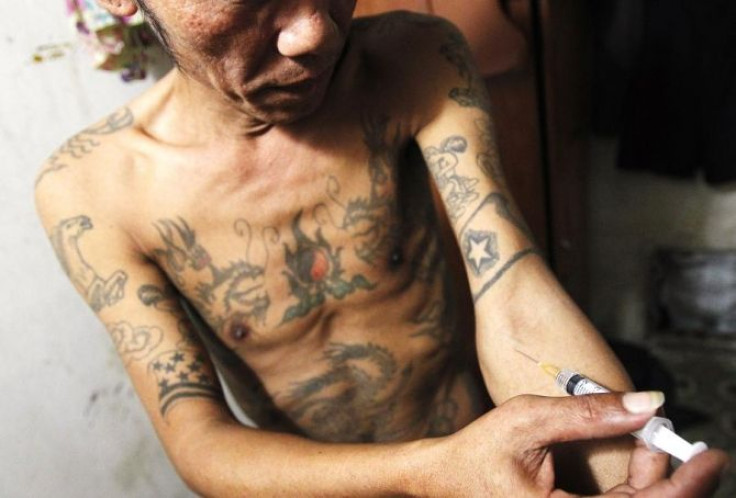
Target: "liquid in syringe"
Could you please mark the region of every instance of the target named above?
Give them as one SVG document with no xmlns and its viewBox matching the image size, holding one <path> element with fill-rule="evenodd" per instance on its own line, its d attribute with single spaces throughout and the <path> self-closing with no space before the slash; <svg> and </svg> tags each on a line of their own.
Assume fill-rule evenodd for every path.
<svg viewBox="0 0 736 498">
<path fill-rule="evenodd" d="M 650 450 L 665 452 L 684 462 L 708 448 L 704 442 L 689 443 L 675 433 L 672 422 L 667 418 L 655 416 L 651 418 L 643 428 L 633 433 L 634 436 L 644 441 Z M 610 393 L 611 391 L 579 373 L 569 369 L 563 369 L 553 365 L 540 362 L 527 354 L 517 349 L 516 351 L 536 363 L 545 373 L 554 378 L 557 386 L 566 393 L 573 396 L 589 394 L 597 394 Z"/>
</svg>

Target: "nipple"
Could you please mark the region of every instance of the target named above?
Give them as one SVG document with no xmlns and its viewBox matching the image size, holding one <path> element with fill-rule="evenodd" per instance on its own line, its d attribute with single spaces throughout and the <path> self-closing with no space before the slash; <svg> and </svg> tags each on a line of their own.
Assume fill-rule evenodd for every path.
<svg viewBox="0 0 736 498">
<path fill-rule="evenodd" d="M 392 268 L 396 268 L 402 264 L 404 260 L 403 253 L 402 249 L 399 247 L 395 247 L 390 256 L 389 263 Z"/>
<path fill-rule="evenodd" d="M 230 335 L 233 340 L 238 341 L 242 341 L 246 339 L 250 335 L 251 331 L 247 325 L 240 323 L 233 325 L 230 329 Z"/>
</svg>

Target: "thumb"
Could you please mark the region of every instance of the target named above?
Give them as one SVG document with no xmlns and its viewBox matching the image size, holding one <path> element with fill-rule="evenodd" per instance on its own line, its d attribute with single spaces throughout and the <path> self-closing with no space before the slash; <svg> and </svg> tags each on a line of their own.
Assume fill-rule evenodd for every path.
<svg viewBox="0 0 736 498">
<path fill-rule="evenodd" d="M 664 402 L 664 394 L 654 390 L 653 392 L 594 394 L 560 398 L 545 398 L 543 403 L 536 405 L 535 418 L 538 431 L 531 431 L 536 438 L 536 443 L 541 447 L 563 442 L 614 437 L 626 434 L 641 428 Z"/>
</svg>

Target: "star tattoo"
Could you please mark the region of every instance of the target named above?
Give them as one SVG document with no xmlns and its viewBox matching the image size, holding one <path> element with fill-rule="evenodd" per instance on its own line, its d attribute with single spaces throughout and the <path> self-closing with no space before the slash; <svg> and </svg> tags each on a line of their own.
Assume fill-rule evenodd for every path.
<svg viewBox="0 0 736 498">
<path fill-rule="evenodd" d="M 480 276 L 495 265 L 499 259 L 498 247 L 496 234 L 492 232 L 484 231 L 469 230 L 464 237 L 463 247 L 466 260 L 476 276 Z"/>
</svg>

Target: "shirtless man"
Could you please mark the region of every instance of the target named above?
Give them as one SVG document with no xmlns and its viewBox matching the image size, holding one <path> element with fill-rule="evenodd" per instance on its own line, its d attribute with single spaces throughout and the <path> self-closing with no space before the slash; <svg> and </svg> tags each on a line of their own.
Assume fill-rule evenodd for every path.
<svg viewBox="0 0 736 498">
<path fill-rule="evenodd" d="M 556 363 L 573 366 L 614 389 L 629 390 L 629 380 L 612 353 L 548 271 L 504 185 L 493 138 L 488 103 L 462 37 L 449 23 L 425 16 L 394 14 L 352 22 L 355 0 L 138 0 L 99 0 L 115 15 L 129 15 L 142 7 L 176 62 L 176 69 L 129 105 L 69 140 L 43 167 L 36 188 L 38 209 L 65 271 L 107 328 L 172 463 L 191 488 L 207 496 L 283 495 L 520 495 L 550 493 L 555 485 L 548 446 L 558 441 L 622 435 L 640 426 L 663 401 L 654 394 L 628 396 L 612 395 L 589 399 L 511 398 L 521 394 L 558 395 L 554 387 L 516 348 Z M 625 479 L 630 448 L 600 447 L 589 458 L 596 479 L 604 489 Z M 667 460 L 645 452 L 636 457 L 629 486 L 673 486 L 673 481 L 660 481 Z M 723 463 L 720 453 L 707 453 L 686 469 L 708 487 Z M 225 404 L 215 366 L 241 406 L 260 429 L 238 425 Z M 468 279 L 457 282 L 463 268 L 451 266 L 453 250 L 460 253 Z M 485 388 L 499 407 L 486 415 Z M 474 321 L 462 304 L 466 293 L 474 305 Z M 485 383 L 475 381 L 478 363 Z"/>
</svg>

